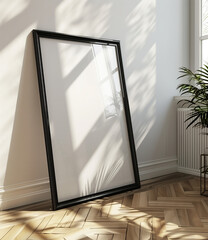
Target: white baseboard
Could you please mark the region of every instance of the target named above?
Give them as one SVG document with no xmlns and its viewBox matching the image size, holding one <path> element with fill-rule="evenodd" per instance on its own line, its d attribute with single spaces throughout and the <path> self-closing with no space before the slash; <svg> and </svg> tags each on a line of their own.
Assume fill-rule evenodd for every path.
<svg viewBox="0 0 208 240">
<path fill-rule="evenodd" d="M 178 172 L 189 174 L 197 176 L 200 176 L 200 171 L 197 169 L 186 168 L 182 167 L 178 167 Z"/>
<path fill-rule="evenodd" d="M 177 159 L 175 158 L 170 159 L 170 158 L 168 159 L 160 159 L 152 161 L 149 161 L 145 163 L 140 163 L 139 166 L 140 179 L 143 180 L 144 180 L 156 177 L 161 176 L 172 173 L 177 172 Z"/>
<path fill-rule="evenodd" d="M 3 210 L 12 208 L 37 202 L 46 200 L 50 199 L 50 193 L 49 182 L 48 178 L 43 178 L 45 179 L 41 179 L 14 185 L 0 187 L 0 210 Z"/>
<path fill-rule="evenodd" d="M 4 210 L 37 202 L 47 200 L 51 198 L 50 194 L 49 179 L 47 178 L 37 180 L 9 186 L 0 187 L 0 210 Z M 177 171 L 177 159 L 159 159 L 161 160 L 150 161 L 143 163 L 139 164 L 139 168 L 140 178 L 142 180 L 148 179 L 156 177 L 175 172 Z"/>
</svg>

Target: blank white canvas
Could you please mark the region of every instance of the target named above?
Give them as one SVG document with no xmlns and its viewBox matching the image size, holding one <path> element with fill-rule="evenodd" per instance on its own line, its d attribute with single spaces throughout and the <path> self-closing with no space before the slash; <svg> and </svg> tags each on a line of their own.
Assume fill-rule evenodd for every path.
<svg viewBox="0 0 208 240">
<path fill-rule="evenodd" d="M 63 41 L 51 39 L 40 38 L 48 109 L 54 163 L 58 197 L 59 202 L 131 184 L 135 183 L 126 123 L 122 99 L 115 47 L 111 46 Z"/>
</svg>

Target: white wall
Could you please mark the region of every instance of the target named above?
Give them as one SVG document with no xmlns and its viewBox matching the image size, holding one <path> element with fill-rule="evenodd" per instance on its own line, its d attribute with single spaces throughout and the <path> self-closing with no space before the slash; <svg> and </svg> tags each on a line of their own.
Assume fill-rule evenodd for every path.
<svg viewBox="0 0 208 240">
<path fill-rule="evenodd" d="M 37 0 L 33 1 L 23 0 L 16 0 L 9 3 L 5 0 L 1 0 L 0 7 L 0 63 L 1 67 L 0 78 L 0 208 L 7 208 L 49 198 L 49 191 L 47 167 L 43 134 L 35 64 L 31 32 L 33 28 L 78 35 L 116 39 L 121 41 L 123 60 L 132 118 L 134 133 L 139 165 L 142 178 L 148 178 L 176 170 L 176 112 L 172 97 L 177 94 L 176 88 L 177 84 L 178 68 L 183 65 L 188 66 L 189 62 L 189 0 L 133 0 L 129 1 L 121 0 L 73 0 L 69 1 L 57 0 Z"/>
</svg>

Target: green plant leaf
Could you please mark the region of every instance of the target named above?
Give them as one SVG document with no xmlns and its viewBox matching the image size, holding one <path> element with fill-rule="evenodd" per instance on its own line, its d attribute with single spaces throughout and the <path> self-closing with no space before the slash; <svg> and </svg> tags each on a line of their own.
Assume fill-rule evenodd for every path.
<svg viewBox="0 0 208 240">
<path fill-rule="evenodd" d="M 191 98 L 189 99 L 184 99 L 179 101 L 178 103 L 182 103 L 182 106 L 186 106 L 192 110 L 185 121 L 190 121 L 188 124 L 187 128 L 191 126 L 195 126 L 208 127 L 208 65 L 204 65 L 204 67 L 202 67 L 194 73 L 189 69 L 185 67 L 181 67 L 179 71 L 181 75 L 177 79 L 186 78 L 188 81 L 188 83 L 183 83 L 179 84 L 177 88 L 179 91 L 181 95 L 187 95 Z"/>
</svg>

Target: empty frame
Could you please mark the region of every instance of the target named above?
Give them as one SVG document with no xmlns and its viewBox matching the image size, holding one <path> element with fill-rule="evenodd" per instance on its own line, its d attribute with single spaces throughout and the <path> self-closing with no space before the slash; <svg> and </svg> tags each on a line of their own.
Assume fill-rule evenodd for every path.
<svg viewBox="0 0 208 240">
<path fill-rule="evenodd" d="M 80 37 L 57 33 L 37 30 L 33 30 L 33 35 L 41 105 L 47 157 L 52 198 L 53 210 L 58 209 L 90 200 L 138 188 L 140 184 L 136 155 L 124 76 L 119 41 Z"/>
</svg>

